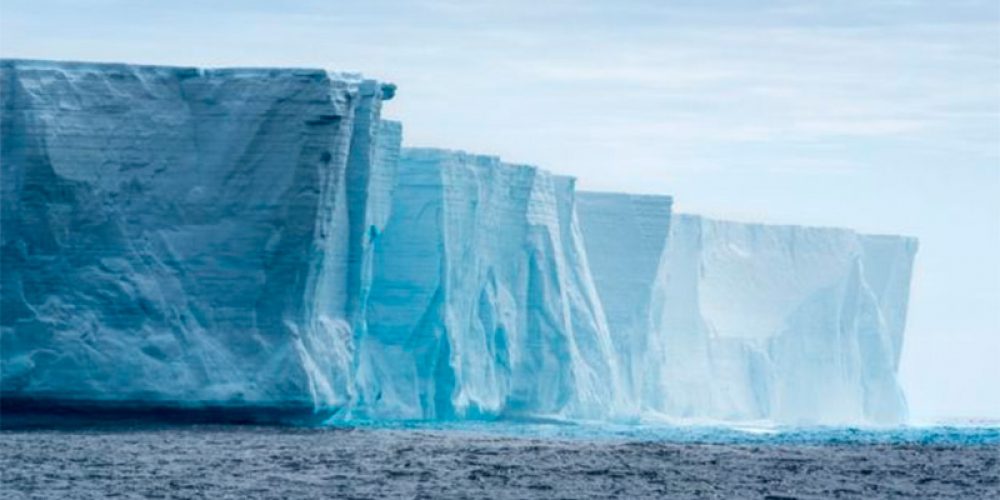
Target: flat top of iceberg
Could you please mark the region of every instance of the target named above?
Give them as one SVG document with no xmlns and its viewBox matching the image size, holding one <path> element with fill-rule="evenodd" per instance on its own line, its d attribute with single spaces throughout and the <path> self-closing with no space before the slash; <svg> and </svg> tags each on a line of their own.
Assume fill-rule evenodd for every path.
<svg viewBox="0 0 1000 500">
<path fill-rule="evenodd" d="M 635 200 L 644 200 L 654 202 L 662 202 L 668 205 L 672 205 L 673 196 L 664 194 L 636 193 L 628 193 L 608 191 L 588 190 L 580 190 L 577 194 L 588 197 L 592 200 L 619 200 L 625 198 Z"/>
<path fill-rule="evenodd" d="M 412 162 L 419 162 L 423 161 L 436 163 L 442 161 L 453 160 L 463 163 L 492 168 L 507 169 L 525 169 L 540 172 L 550 173 L 546 170 L 531 164 L 511 163 L 503 160 L 497 155 L 471 153 L 463 150 L 428 147 L 407 147 L 401 149 L 401 157 Z"/>
<path fill-rule="evenodd" d="M 0 67 L 6 68 L 63 71 L 90 71 L 99 72 L 105 75 L 112 75 L 116 72 L 139 72 L 163 75 L 188 76 L 213 76 L 235 78 L 261 78 L 286 76 L 343 82 L 351 86 L 380 84 L 384 100 L 389 100 L 395 95 L 396 84 L 367 78 L 359 72 L 335 71 L 319 68 L 295 67 L 228 67 L 206 68 L 201 67 L 145 64 L 137 64 L 116 62 L 74 61 L 9 58 L 0 58 Z"/>
<path fill-rule="evenodd" d="M 834 226 L 821 226 L 797 224 L 747 221 L 742 221 L 730 219 L 720 219 L 697 214 L 675 212 L 673 216 L 676 223 L 705 224 L 736 227 L 759 227 L 781 232 L 821 234 L 826 233 L 844 233 L 853 234 L 867 238 L 897 241 L 902 241 L 909 245 L 918 246 L 919 240 L 916 236 L 878 233 L 863 233 L 850 228 Z"/>
</svg>

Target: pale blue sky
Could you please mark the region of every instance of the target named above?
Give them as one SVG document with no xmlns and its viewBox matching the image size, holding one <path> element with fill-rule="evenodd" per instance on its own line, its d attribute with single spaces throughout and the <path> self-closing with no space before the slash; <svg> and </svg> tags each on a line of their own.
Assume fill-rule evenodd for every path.
<svg viewBox="0 0 1000 500">
<path fill-rule="evenodd" d="M 678 210 L 743 220 L 845 226 L 871 232 L 908 234 L 921 238 L 901 375 L 915 420 L 968 416 L 1000 418 L 1000 5 L 995 1 L 576 1 L 513 0 L 484 3 L 454 0 L 404 2 L 264 1 L 4 0 L 0 6 L 0 51 L 4 56 L 210 66 L 252 65 L 305 66 L 358 71 L 399 84 L 399 92 L 385 113 L 405 123 L 406 144 L 449 147 L 494 154 L 580 177 L 581 188 L 674 194 Z"/>
</svg>

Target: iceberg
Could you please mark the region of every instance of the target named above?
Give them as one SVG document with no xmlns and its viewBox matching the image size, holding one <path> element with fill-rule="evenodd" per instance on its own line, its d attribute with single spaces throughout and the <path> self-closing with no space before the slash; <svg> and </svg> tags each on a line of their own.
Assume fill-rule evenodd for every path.
<svg viewBox="0 0 1000 500">
<path fill-rule="evenodd" d="M 133 401 L 235 405 L 333 406 L 347 394 L 353 276 L 365 249 L 349 225 L 367 205 L 385 203 L 383 192 L 373 188 L 370 198 L 347 185 L 379 184 L 366 170 L 383 153 L 377 133 L 395 128 L 379 124 L 380 104 L 391 86 L 352 75 L 305 69 L 202 69 L 127 65 L 4 60 L 0 66 L 3 87 L 2 146 L 2 379 L 4 396 L 64 400 Z M 375 209 L 364 217 L 379 218 Z"/>
<path fill-rule="evenodd" d="M 440 419 L 504 417 L 602 418 L 611 412 L 616 394 L 617 367 L 605 321 L 588 268 L 574 211 L 573 182 L 530 166 L 504 164 L 495 157 L 432 149 L 405 149 L 399 162 L 391 215 L 383 233 L 376 234 L 372 280 L 365 304 L 367 326 L 358 346 L 358 398 L 350 414 L 370 418 Z"/>
<path fill-rule="evenodd" d="M 283 412 L 323 420 L 559 419 L 626 422 L 676 420 L 808 424 L 894 424 L 906 420 L 906 403 L 896 378 L 903 339 L 916 239 L 835 229 L 736 223 L 673 213 L 670 196 L 577 192 L 574 179 L 484 155 L 429 148 L 403 148 L 402 124 L 381 119 L 381 105 L 395 94 L 395 86 L 357 75 L 312 69 L 213 69 L 21 60 L 1 61 L 0 384 L 4 415 L 23 407 L 80 406 Z"/>
<path fill-rule="evenodd" d="M 588 192 L 582 192 L 577 195 L 579 219 L 591 271 L 612 336 L 616 355 L 622 368 L 624 398 L 628 405 L 626 413 L 636 414 L 642 410 L 641 404 L 648 370 L 662 363 L 647 351 L 654 346 L 650 341 L 652 297 L 668 236 L 671 218 L 672 198 L 668 196 Z"/>
<path fill-rule="evenodd" d="M 625 341 L 633 385 L 642 414 L 676 420 L 727 422 L 772 422 L 788 424 L 899 424 L 906 420 L 906 403 L 896 377 L 900 353 L 916 240 L 904 237 L 859 235 L 851 230 L 737 223 L 681 214 L 650 228 L 650 212 L 629 195 L 583 193 L 581 198 L 581 217 L 596 282 L 605 305 L 614 338 Z M 668 212 L 670 202 L 662 200 L 659 212 Z"/>
<path fill-rule="evenodd" d="M 733 420 L 757 420 L 809 425 L 847 423 L 898 424 L 906 420 L 906 404 L 895 376 L 901 347 L 900 337 L 916 241 L 908 238 L 859 235 L 849 230 L 735 223 L 681 215 L 673 223 L 655 294 L 652 332 L 658 336 L 664 356 L 655 397 L 649 407 L 672 416 Z"/>
</svg>

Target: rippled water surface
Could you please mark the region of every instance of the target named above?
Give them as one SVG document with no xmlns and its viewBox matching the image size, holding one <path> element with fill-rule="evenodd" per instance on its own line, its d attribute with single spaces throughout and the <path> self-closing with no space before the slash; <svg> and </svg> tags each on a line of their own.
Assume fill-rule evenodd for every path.
<svg viewBox="0 0 1000 500">
<path fill-rule="evenodd" d="M 689 427 L 667 428 L 632 426 L 619 428 L 540 424 L 356 425 L 317 429 L 237 426 L 134 426 L 9 430 L 0 432 L 3 498 L 105 498 L 109 497 L 216 498 L 631 498 L 652 497 L 711 498 L 821 498 L 921 497 L 1000 498 L 1000 429 L 947 427 L 883 431 L 848 429 L 729 429 Z"/>
</svg>

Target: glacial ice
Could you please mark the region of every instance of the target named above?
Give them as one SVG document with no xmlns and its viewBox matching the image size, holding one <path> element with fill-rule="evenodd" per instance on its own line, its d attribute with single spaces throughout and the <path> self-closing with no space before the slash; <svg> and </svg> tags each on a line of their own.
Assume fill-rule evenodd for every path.
<svg viewBox="0 0 1000 500">
<path fill-rule="evenodd" d="M 906 404 L 894 374 L 898 368 L 915 240 L 897 237 L 860 235 L 848 230 L 723 222 L 690 215 L 671 216 L 669 197 L 579 192 L 578 207 L 590 265 L 626 377 L 624 389 L 643 417 L 674 420 L 759 421 L 814 424 L 852 422 L 895 424 L 905 420 Z"/>
<path fill-rule="evenodd" d="M 735 223 L 682 214 L 672 218 L 656 273 L 644 273 L 646 287 L 639 287 L 639 273 L 629 276 L 636 284 L 629 288 L 651 291 L 637 296 L 634 304 L 648 304 L 648 321 L 645 325 L 644 359 L 630 363 L 639 383 L 638 397 L 644 414 L 672 419 L 776 422 L 796 424 L 831 424 L 844 423 L 899 424 L 906 419 L 906 404 L 895 375 L 898 366 L 912 263 L 917 246 L 911 238 L 860 235 L 850 230 Z M 615 235 L 615 245 L 588 245 L 592 263 L 601 261 L 600 252 L 614 253 L 614 248 L 643 248 L 643 252 L 628 251 L 625 256 L 644 255 L 650 246 L 648 232 L 636 231 L 630 239 L 625 232 Z M 602 297 L 622 284 L 624 273 L 593 267 Z M 583 227 L 602 241 L 608 241 L 608 233 L 583 217 Z M 618 195 L 621 207 L 633 205 L 629 197 Z"/>
<path fill-rule="evenodd" d="M 60 399 L 145 400 L 232 404 L 333 405 L 345 396 L 349 365 L 348 258 L 364 250 L 348 230 L 348 221 L 367 200 L 347 184 L 368 177 L 358 159 L 372 153 L 382 96 L 379 82 L 317 70 L 211 69 L 6 60 L 2 62 L 3 102 L 2 129 L 2 377 L 4 394 Z"/>
<path fill-rule="evenodd" d="M 615 396 L 615 363 L 609 335 L 586 263 L 574 213 L 572 181 L 529 166 L 503 164 L 495 157 L 428 149 L 406 149 L 399 162 L 391 218 L 375 244 L 373 281 L 366 305 L 366 333 L 359 342 L 358 392 L 355 414 L 373 418 L 394 417 L 444 419 L 493 416 L 554 416 L 591 418 L 608 415 Z"/>
<path fill-rule="evenodd" d="M 670 196 L 576 192 L 573 179 L 491 157 L 436 149 L 401 149 L 402 125 L 381 119 L 380 108 L 396 87 L 353 75 L 306 69 L 202 69 L 127 65 L 3 60 L 2 65 L 2 259 L 0 263 L 0 381 L 4 400 L 93 401 L 240 408 L 277 407 L 345 419 L 551 418 L 628 421 L 639 419 L 754 421 L 785 423 L 898 423 L 906 417 L 906 403 L 896 380 L 916 241 L 910 238 L 860 235 L 848 230 L 732 223 L 672 213 Z"/>
<path fill-rule="evenodd" d="M 627 407 L 624 412 L 634 414 L 640 410 L 645 383 L 650 340 L 652 295 L 658 271 L 666 244 L 671 218 L 672 199 L 667 196 L 588 192 L 581 192 L 576 196 L 580 225 L 585 238 L 585 247 L 589 263 L 622 369 L 622 389 Z"/>
</svg>

